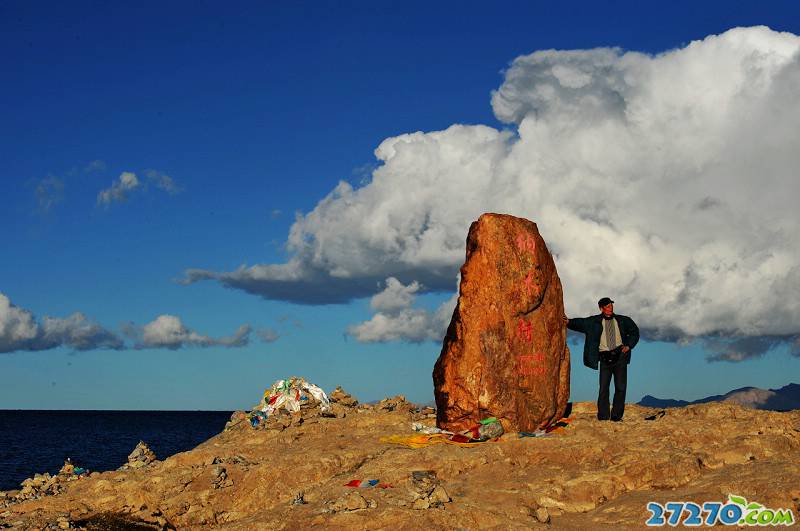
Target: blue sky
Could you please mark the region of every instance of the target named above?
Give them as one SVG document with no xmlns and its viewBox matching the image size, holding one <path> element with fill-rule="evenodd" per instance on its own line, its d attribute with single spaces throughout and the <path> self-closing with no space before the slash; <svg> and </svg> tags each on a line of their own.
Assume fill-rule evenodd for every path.
<svg viewBox="0 0 800 531">
<path fill-rule="evenodd" d="M 435 330 L 379 342 L 364 342 L 348 329 L 373 317 L 369 296 L 383 289 L 375 281 L 397 276 L 405 287 L 420 281 L 414 309 L 429 318 L 452 297 L 458 267 L 447 253 L 409 261 L 407 269 L 390 269 L 371 253 L 360 270 L 336 249 L 374 252 L 362 227 L 325 223 L 332 214 L 321 202 L 343 181 L 362 194 L 352 199 L 362 205 L 382 183 L 402 183 L 407 166 L 438 168 L 440 181 L 457 178 L 444 164 L 412 152 L 400 170 L 389 154 L 380 162 L 374 152 L 385 139 L 421 131 L 420 143 L 455 124 L 484 125 L 526 142 L 527 122 L 510 117 L 522 111 L 546 124 L 551 107 L 536 100 L 533 111 L 516 102 L 492 100 L 492 91 L 514 86 L 509 71 L 535 84 L 540 73 L 512 60 L 542 50 L 590 50 L 608 46 L 652 56 L 693 48 L 688 44 L 735 28 L 764 25 L 777 32 L 800 34 L 800 11 L 795 3 L 616 2 L 555 5 L 551 3 L 513 2 L 491 7 L 483 2 L 248 3 L 233 7 L 212 3 L 62 3 L 8 2 L 0 6 L 0 67 L 4 74 L 0 102 L 0 222 L 4 229 L 0 257 L 0 292 L 43 329 L 45 316 L 64 319 L 76 312 L 125 341 L 125 349 L 23 344 L 5 330 L 5 353 L 0 353 L 0 408 L 115 409 L 231 409 L 252 406 L 275 379 L 297 374 L 329 390 L 339 383 L 363 401 L 401 393 L 421 403 L 432 399 L 431 370 L 441 347 Z M 637 348 L 630 369 L 629 402 L 645 395 L 693 399 L 747 385 L 776 388 L 799 379 L 800 358 L 792 354 L 798 331 L 797 306 L 786 305 L 771 312 L 729 303 L 722 309 L 701 293 L 730 291 L 708 280 L 684 286 L 676 302 L 696 294 L 693 305 L 659 310 L 712 316 L 658 321 L 651 307 L 669 288 L 634 299 L 621 284 L 599 282 L 573 260 L 545 201 L 531 213 L 549 244 L 565 253 L 562 277 L 570 315 L 594 314 L 593 301 L 606 294 L 617 300 L 617 308 L 665 342 L 647 341 Z M 322 242 L 323 233 L 336 242 L 318 250 L 323 262 L 303 262 L 312 271 L 279 295 L 272 284 L 254 284 L 251 278 L 218 276 L 246 265 L 290 263 L 311 247 L 287 244 L 293 224 Z M 779 258 L 796 256 L 798 245 L 775 236 L 760 251 L 777 258 L 758 281 L 744 275 L 741 293 L 750 294 L 748 281 L 781 294 L 796 273 L 781 268 Z M 594 400 L 598 376 L 573 355 L 572 399 Z M 165 315 L 179 317 L 184 340 L 147 339 L 146 325 Z M 793 155 L 778 144 L 774 154 L 761 147 L 753 161 L 776 160 L 774 178 L 780 182 Z M 349 271 L 328 300 L 316 276 L 322 266 Z M 778 55 L 791 45 L 763 33 L 744 40 Z M 98 194 L 120 185 L 123 172 L 135 174 L 137 185 L 105 201 Z M 795 229 L 798 216 L 767 220 L 754 214 L 753 224 Z M 247 345 L 225 343 L 244 323 L 252 328 Z M 645 219 L 631 214 L 630 229 L 652 236 Z M 713 216 L 698 227 L 710 243 L 717 235 Z M 731 186 L 747 196 L 754 167 Z M 642 257 L 630 274 L 648 279 L 648 260 Z M 190 269 L 203 270 L 205 280 L 181 283 Z M 733 198 L 708 195 L 707 205 L 736 204 Z M 701 260 L 679 270 L 704 277 Z M 700 169 L 696 181 L 712 183 L 717 173 Z M 330 197 L 335 208 L 345 208 L 347 191 Z M 691 245 L 683 241 L 664 253 L 674 257 Z M 376 192 L 370 211 L 391 203 Z M 736 356 L 718 346 L 734 337 Z M 665 226 L 651 232 L 666 240 L 672 228 Z M 717 262 L 736 263 L 736 249 Z M 797 126 L 791 114 L 777 126 Z M 371 173 L 381 165 L 385 170 L 383 181 Z M 713 50 L 740 42 L 735 35 Z M 463 224 L 446 228 L 464 236 Z M 262 342 L 258 330 L 278 338 Z M 498 196 L 488 207 L 504 207 Z"/>
</svg>

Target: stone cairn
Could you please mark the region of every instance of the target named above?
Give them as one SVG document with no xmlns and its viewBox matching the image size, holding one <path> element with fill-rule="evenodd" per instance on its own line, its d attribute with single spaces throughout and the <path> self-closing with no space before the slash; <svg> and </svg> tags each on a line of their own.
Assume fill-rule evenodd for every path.
<svg viewBox="0 0 800 531">
<path fill-rule="evenodd" d="M 120 468 L 120 470 L 138 469 L 149 465 L 157 460 L 156 454 L 154 453 L 144 441 L 140 441 L 128 457 L 127 463 Z"/>
</svg>

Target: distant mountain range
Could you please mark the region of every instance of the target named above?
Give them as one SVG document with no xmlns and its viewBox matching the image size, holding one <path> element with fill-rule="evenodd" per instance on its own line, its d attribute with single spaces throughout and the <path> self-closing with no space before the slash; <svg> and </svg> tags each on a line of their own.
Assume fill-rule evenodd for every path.
<svg viewBox="0 0 800 531">
<path fill-rule="evenodd" d="M 800 409 L 800 384 L 791 383 L 781 388 L 766 390 L 754 387 L 745 387 L 733 390 L 723 395 L 715 395 L 693 401 L 689 401 L 670 399 L 660 399 L 646 394 L 637 405 L 660 408 L 679 407 L 695 404 L 720 401 L 733 402 L 746 407 L 765 410 L 784 411 L 795 409 Z"/>
</svg>

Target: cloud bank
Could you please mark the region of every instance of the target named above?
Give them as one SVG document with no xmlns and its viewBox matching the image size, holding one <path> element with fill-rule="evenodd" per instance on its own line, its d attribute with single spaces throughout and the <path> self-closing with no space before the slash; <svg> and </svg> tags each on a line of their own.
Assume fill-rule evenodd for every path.
<svg viewBox="0 0 800 531">
<path fill-rule="evenodd" d="M 0 353 L 8 353 L 18 351 L 38 351 L 64 347 L 80 351 L 101 349 L 124 350 L 130 348 L 120 335 L 103 327 L 80 312 L 76 312 L 65 318 L 44 317 L 39 323 L 32 312 L 14 305 L 6 295 L 0 293 Z M 228 347 L 240 347 L 248 345 L 251 328 L 248 324 L 241 325 L 235 333 L 230 336 L 216 339 L 198 333 L 187 328 L 178 317 L 170 315 L 162 315 L 140 328 L 132 324 L 125 327 L 124 333 L 136 340 L 133 347 L 137 349 L 150 348 L 165 348 L 174 350 L 179 348 L 192 346 L 203 347 L 219 346 Z"/>
<path fill-rule="evenodd" d="M 443 131 L 412 133 L 385 139 L 374 152 L 381 165 L 372 172 L 372 179 L 356 189 L 343 181 L 310 212 L 297 218 L 288 235 L 289 262 L 281 264 L 258 264 L 223 273 L 194 268 L 186 272 L 185 283 L 208 279 L 267 298 L 309 304 L 335 303 L 373 295 L 375 284 L 391 276 L 408 289 L 416 281 L 427 291 L 449 291 L 464 257 L 464 242 L 470 222 L 486 211 L 509 213 L 535 220 L 556 259 L 569 315 L 594 314 L 599 296 L 612 295 L 620 312 L 633 315 L 650 338 L 678 341 L 717 337 L 716 359 L 744 359 L 762 354 L 771 340 L 796 346 L 800 335 L 800 221 L 795 198 L 799 196 L 800 94 L 800 37 L 762 27 L 734 29 L 655 56 L 612 48 L 537 52 L 514 59 L 490 102 L 496 117 L 507 125 L 507 131 L 484 126 L 454 125 Z M 387 337 L 381 330 L 404 310 L 385 313 L 379 309 L 370 326 L 350 330 L 357 337 Z"/>
</svg>

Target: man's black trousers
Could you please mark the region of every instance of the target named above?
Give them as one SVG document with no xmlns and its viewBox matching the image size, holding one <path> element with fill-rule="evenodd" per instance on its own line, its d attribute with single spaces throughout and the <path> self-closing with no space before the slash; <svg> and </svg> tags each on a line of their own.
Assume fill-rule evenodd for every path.
<svg viewBox="0 0 800 531">
<path fill-rule="evenodd" d="M 600 359 L 599 366 L 599 390 L 597 406 L 598 415 L 598 420 L 621 420 L 624 412 L 627 382 L 627 356 L 621 355 L 615 364 L 608 364 L 604 361 Z M 609 405 L 610 383 L 613 374 L 614 386 L 613 405 L 609 412 Z"/>
</svg>

